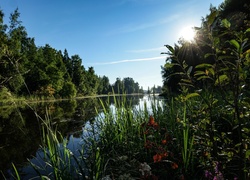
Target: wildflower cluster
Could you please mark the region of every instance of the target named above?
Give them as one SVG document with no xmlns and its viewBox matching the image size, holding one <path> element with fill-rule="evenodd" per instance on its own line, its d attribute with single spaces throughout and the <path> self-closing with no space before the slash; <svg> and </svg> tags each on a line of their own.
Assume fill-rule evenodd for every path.
<svg viewBox="0 0 250 180">
<path fill-rule="evenodd" d="M 211 172 L 207 170 L 205 172 L 205 178 L 209 180 L 224 180 L 224 179 L 223 175 L 221 171 L 221 164 L 219 162 L 215 162 L 214 173 Z"/>
<path fill-rule="evenodd" d="M 172 137 L 165 127 L 160 127 L 160 126 L 155 120 L 153 116 L 150 116 L 148 122 L 146 122 L 141 125 L 143 129 L 143 133 L 142 134 L 144 138 L 145 142 L 144 144 L 144 148 L 149 156 L 150 157 L 149 162 L 153 163 L 152 167 L 152 171 L 157 168 L 157 171 L 159 171 L 167 173 L 168 170 L 174 170 L 178 169 L 178 166 L 176 158 L 174 157 L 174 153 L 171 151 L 173 143 L 173 139 Z"/>
</svg>

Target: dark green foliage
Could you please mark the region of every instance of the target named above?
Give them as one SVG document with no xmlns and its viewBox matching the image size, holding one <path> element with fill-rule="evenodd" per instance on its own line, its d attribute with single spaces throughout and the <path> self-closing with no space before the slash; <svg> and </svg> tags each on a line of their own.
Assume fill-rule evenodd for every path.
<svg viewBox="0 0 250 180">
<path fill-rule="evenodd" d="M 173 47 L 167 45 L 169 57 L 162 71 L 164 82 L 164 90 L 167 95 L 178 90 L 179 96 L 175 99 L 183 104 L 187 109 L 185 117 L 190 125 L 190 130 L 195 139 L 195 144 L 193 148 L 194 158 L 192 166 L 186 168 L 193 173 L 198 169 L 202 168 L 204 175 L 210 173 L 209 179 L 219 177 L 219 173 L 226 179 L 236 178 L 241 179 L 249 179 L 249 151 L 250 144 L 249 137 L 250 128 L 249 124 L 250 102 L 249 96 L 250 76 L 250 28 L 249 30 L 250 13 L 249 2 L 243 1 L 228 0 L 217 9 L 210 6 L 210 14 L 205 17 L 202 21 L 202 26 L 196 29 L 196 36 L 193 42 L 188 42 L 180 41 L 179 44 Z M 192 177 L 191 174 L 185 174 L 186 177 Z M 195 166 L 197 169 L 190 169 Z"/>
<path fill-rule="evenodd" d="M 8 25 L 3 22 L 4 13 L 0 10 L 0 88 L 5 87 L 12 93 L 19 96 L 20 95 L 28 96 L 33 95 L 40 97 L 42 96 L 47 97 L 74 97 L 77 95 L 84 95 L 107 94 L 113 91 L 108 78 L 104 75 L 102 78 L 97 76 L 93 67 L 90 67 L 86 70 L 83 65 L 82 60 L 77 54 L 70 57 L 66 49 L 62 52 L 55 49 L 47 44 L 44 46 L 37 47 L 34 38 L 29 38 L 24 26 L 22 26 L 22 22 L 19 20 L 20 14 L 17 8 L 10 16 L 10 21 Z M 134 82 L 132 78 L 125 79 L 126 89 L 126 93 L 130 93 L 139 92 L 139 84 Z M 115 92 L 119 92 L 121 93 L 125 92 L 121 84 L 120 83 L 118 91 L 118 86 L 119 82 L 116 82 L 114 86 Z"/>
<path fill-rule="evenodd" d="M 131 78 L 127 77 L 122 80 L 119 78 L 117 78 L 115 83 L 114 84 L 112 88 L 113 88 L 115 93 L 120 94 L 124 93 L 128 94 L 139 93 L 143 93 L 143 89 L 140 88 L 138 82 L 134 82 L 133 78 Z"/>
<path fill-rule="evenodd" d="M 112 92 L 112 90 L 109 80 L 110 79 L 106 76 L 102 76 L 104 77 L 99 77 L 99 83 L 98 90 L 98 94 L 109 94 L 107 93 Z"/>
</svg>

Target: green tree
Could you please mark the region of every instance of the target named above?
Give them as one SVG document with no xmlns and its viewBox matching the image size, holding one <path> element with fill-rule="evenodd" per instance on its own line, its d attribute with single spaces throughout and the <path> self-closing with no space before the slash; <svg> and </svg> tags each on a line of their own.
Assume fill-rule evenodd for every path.
<svg viewBox="0 0 250 180">
<path fill-rule="evenodd" d="M 71 79 L 73 76 L 73 66 L 72 59 L 70 58 L 68 53 L 66 49 L 65 48 L 63 55 L 63 61 L 65 65 L 67 72 L 65 75 L 65 79 L 67 79 L 71 81 Z"/>
<path fill-rule="evenodd" d="M 86 92 L 87 88 L 86 84 L 85 83 L 85 76 L 84 78 L 86 71 L 85 73 L 85 69 L 83 65 L 82 64 L 82 59 L 78 56 L 80 55 L 74 55 L 71 57 L 72 65 L 72 73 L 71 77 L 72 81 L 75 85 L 78 93 L 80 94 L 84 94 Z"/>
<path fill-rule="evenodd" d="M 72 82 L 68 81 L 66 81 L 65 83 L 64 81 L 63 87 L 60 91 L 60 96 L 62 97 L 71 98 L 76 96 L 77 91 L 74 84 Z"/>
<path fill-rule="evenodd" d="M 110 79 L 106 76 L 102 76 L 104 77 L 99 77 L 99 81 L 98 94 L 109 94 L 107 93 L 112 92 L 111 87 L 109 80 Z"/>
<path fill-rule="evenodd" d="M 1 69 L 0 82 L 14 93 L 18 94 L 22 86 L 24 81 L 22 76 L 25 72 L 25 68 L 24 65 L 25 61 L 24 54 L 24 41 L 27 40 L 27 34 L 25 28 L 21 25 L 21 21 L 19 19 L 20 14 L 17 8 L 12 14 L 11 12 L 9 26 L 3 24 L 3 15 L 2 11 L 0 14 L 1 22 L 0 28 L 1 26 L 1 64 L 0 62 Z"/>
<path fill-rule="evenodd" d="M 99 84 L 99 80 L 97 75 L 96 75 L 93 67 L 89 67 L 88 71 L 85 74 L 87 88 L 87 92 L 86 90 L 85 94 L 93 95 L 97 94 L 97 92 Z"/>
<path fill-rule="evenodd" d="M 118 94 L 124 93 L 124 86 L 123 82 L 120 78 L 116 78 L 116 80 L 113 86 L 114 91 L 117 95 Z"/>
</svg>

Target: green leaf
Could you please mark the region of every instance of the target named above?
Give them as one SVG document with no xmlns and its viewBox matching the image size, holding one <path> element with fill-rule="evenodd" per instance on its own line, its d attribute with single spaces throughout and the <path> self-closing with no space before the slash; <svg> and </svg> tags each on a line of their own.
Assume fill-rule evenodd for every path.
<svg viewBox="0 0 250 180">
<path fill-rule="evenodd" d="M 249 28 L 244 32 L 246 33 L 250 32 L 250 28 Z"/>
<path fill-rule="evenodd" d="M 205 75 L 207 74 L 203 71 L 196 71 L 194 75 L 197 76 L 201 75 Z"/>
<path fill-rule="evenodd" d="M 230 56 L 226 55 L 228 56 L 221 55 L 223 56 L 219 56 L 218 59 L 219 60 L 233 59 L 236 57 L 234 56 Z"/>
<path fill-rule="evenodd" d="M 247 150 L 246 153 L 246 158 L 247 160 L 250 156 L 250 150 Z"/>
<path fill-rule="evenodd" d="M 223 74 L 225 75 L 220 75 L 218 79 L 215 81 L 215 85 L 221 84 L 227 81 L 228 79 L 227 75 Z"/>
<path fill-rule="evenodd" d="M 240 48 L 240 44 L 234 39 L 232 39 L 231 41 L 230 39 L 230 44 L 234 46 L 237 50 L 238 52 Z"/>
<path fill-rule="evenodd" d="M 174 54 L 174 48 L 173 47 L 169 45 L 165 45 L 168 50 L 173 54 Z"/>
<path fill-rule="evenodd" d="M 191 83 L 191 81 L 187 79 L 181 79 L 181 82 Z"/>
<path fill-rule="evenodd" d="M 221 22 L 223 27 L 228 28 L 230 28 L 231 24 L 227 19 L 223 19 Z"/>
<path fill-rule="evenodd" d="M 21 179 L 17 170 L 14 164 L 12 162 L 12 165 L 14 169 L 16 176 L 17 176 L 16 179 L 19 180 Z"/>
<path fill-rule="evenodd" d="M 213 65 L 205 63 L 201 64 L 200 64 L 195 67 L 195 68 L 199 69 L 197 68 L 209 68 L 213 66 Z"/>
<path fill-rule="evenodd" d="M 208 69 L 209 73 L 211 73 L 214 77 L 215 73 L 215 72 L 213 68 L 210 68 Z"/>
<path fill-rule="evenodd" d="M 204 57 L 205 59 L 211 56 L 213 56 L 213 54 L 212 53 L 208 53 L 204 55 Z"/>
<path fill-rule="evenodd" d="M 209 76 L 205 75 L 206 76 L 201 76 L 198 78 L 197 79 L 197 80 L 206 79 L 211 79 Z"/>
<path fill-rule="evenodd" d="M 187 73 L 190 74 L 192 72 L 193 68 L 193 66 L 190 66 L 188 69 Z"/>
<path fill-rule="evenodd" d="M 213 23 L 217 15 L 217 11 L 215 11 L 208 16 L 208 20 L 207 21 L 209 26 L 211 26 Z"/>
<path fill-rule="evenodd" d="M 219 37 L 215 37 L 214 40 L 214 44 L 217 45 L 220 43 L 220 38 Z"/>
<path fill-rule="evenodd" d="M 193 97 L 200 96 L 198 93 L 192 93 L 188 94 L 185 98 L 186 98 L 186 100 Z"/>
</svg>

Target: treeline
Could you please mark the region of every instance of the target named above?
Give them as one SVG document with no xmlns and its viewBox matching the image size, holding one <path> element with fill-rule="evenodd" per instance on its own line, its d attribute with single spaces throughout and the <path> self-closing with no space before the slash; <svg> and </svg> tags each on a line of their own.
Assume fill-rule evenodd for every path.
<svg viewBox="0 0 250 180">
<path fill-rule="evenodd" d="M 143 93 L 143 91 L 139 84 L 129 77 L 123 79 L 117 78 L 115 84 L 110 84 L 109 78 L 105 76 L 101 77 L 96 74 L 93 67 L 85 68 L 79 55 L 69 55 L 66 49 L 63 52 L 54 48 L 47 44 L 40 47 L 36 46 L 34 38 L 29 38 L 26 30 L 19 19 L 20 14 L 17 8 L 10 16 L 10 20 L 8 25 L 3 22 L 4 14 L 2 10 L 0 10 L 0 86 L 0 92 L 9 92 L 12 94 L 19 96 L 29 96 L 31 95 L 41 97 L 70 97 L 113 93 Z"/>
</svg>

